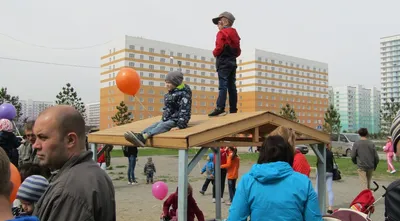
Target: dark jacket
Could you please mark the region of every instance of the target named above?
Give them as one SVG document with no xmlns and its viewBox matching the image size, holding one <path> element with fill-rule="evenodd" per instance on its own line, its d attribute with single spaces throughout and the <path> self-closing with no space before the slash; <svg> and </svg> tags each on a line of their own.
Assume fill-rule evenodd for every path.
<svg viewBox="0 0 400 221">
<path fill-rule="evenodd" d="M 218 32 L 216 40 L 216 46 L 213 52 L 214 57 L 216 57 L 216 66 L 217 70 L 223 68 L 237 68 L 236 58 L 241 55 L 240 40 L 241 40 L 235 28 L 227 27 Z"/>
<path fill-rule="evenodd" d="M 0 131 L 0 147 L 2 147 L 7 154 L 11 163 L 13 163 L 18 169 L 19 153 L 18 148 L 21 144 L 20 142 L 14 133 L 10 132 L 2 131 Z"/>
<path fill-rule="evenodd" d="M 374 169 L 375 170 L 379 162 L 379 157 L 375 147 L 375 145 L 372 141 L 368 140 L 357 140 L 353 145 L 351 156 L 353 163 L 358 165 L 359 169 L 366 170 L 370 170 Z"/>
<path fill-rule="evenodd" d="M 194 221 L 196 216 L 198 221 L 205 221 L 204 216 L 202 212 L 199 208 L 194 198 L 193 197 L 192 193 L 189 193 L 187 201 L 187 221 Z M 175 216 L 177 216 L 178 202 L 178 188 L 175 193 L 171 194 L 164 203 L 163 206 L 163 212 L 164 216 L 171 218 Z M 172 207 L 171 209 L 169 208 Z"/>
<path fill-rule="evenodd" d="M 326 150 L 326 172 L 334 173 L 333 172 L 334 164 L 333 160 L 334 156 L 332 152 L 333 151 L 331 151 L 327 149 Z"/>
<path fill-rule="evenodd" d="M 165 105 L 163 110 L 162 121 L 167 121 L 171 120 L 175 122 L 180 129 L 186 128 L 191 117 L 192 94 L 191 90 L 189 86 L 185 84 L 182 84 L 165 94 L 164 99 L 164 103 Z"/>
<path fill-rule="evenodd" d="M 122 149 L 123 147 L 124 156 L 128 157 L 132 156 L 137 157 L 138 152 L 138 148 L 133 146 L 123 146 Z"/>
<path fill-rule="evenodd" d="M 68 160 L 58 172 L 50 178 L 50 184 L 48 188 L 35 206 L 33 214 L 38 217 L 42 221 L 69 221 L 73 220 L 80 221 L 116 221 L 115 193 L 113 183 L 108 175 L 92 159 L 92 152 L 88 151 Z"/>
</svg>

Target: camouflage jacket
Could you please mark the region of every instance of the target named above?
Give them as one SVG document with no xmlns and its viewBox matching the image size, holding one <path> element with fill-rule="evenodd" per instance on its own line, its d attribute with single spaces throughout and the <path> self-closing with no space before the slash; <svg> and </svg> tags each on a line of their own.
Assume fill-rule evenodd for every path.
<svg viewBox="0 0 400 221">
<path fill-rule="evenodd" d="M 181 84 L 176 88 L 168 92 L 164 97 L 164 105 L 162 119 L 164 121 L 173 120 L 177 125 L 180 130 L 186 128 L 191 117 L 192 92 L 189 86 L 185 84 Z"/>
</svg>

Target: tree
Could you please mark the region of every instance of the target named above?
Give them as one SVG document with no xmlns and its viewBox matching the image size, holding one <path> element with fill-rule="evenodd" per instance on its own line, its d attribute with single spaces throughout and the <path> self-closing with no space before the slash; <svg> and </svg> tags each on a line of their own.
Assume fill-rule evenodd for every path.
<svg viewBox="0 0 400 221">
<path fill-rule="evenodd" d="M 297 121 L 297 118 L 295 110 L 289 105 L 291 104 L 286 104 L 285 106 L 281 108 L 280 112 L 280 116 L 284 117 L 285 118 L 293 121 Z"/>
<path fill-rule="evenodd" d="M 19 97 L 17 96 L 10 96 L 12 95 L 8 94 L 7 89 L 6 87 L 2 87 L 0 90 L 0 105 L 4 103 L 10 103 L 15 107 L 16 111 L 16 117 L 14 118 L 14 122 L 18 122 L 19 119 L 22 115 L 22 106 L 19 100 Z"/>
<path fill-rule="evenodd" d="M 62 89 L 62 91 L 55 97 L 57 98 L 56 103 L 58 105 L 70 105 L 72 106 L 81 113 L 81 114 L 85 119 L 86 114 L 86 110 L 85 105 L 80 97 L 78 97 L 77 93 L 70 83 L 67 83 L 65 88 L 64 86 Z"/>
<path fill-rule="evenodd" d="M 121 101 L 119 105 L 119 106 L 116 107 L 118 111 L 112 118 L 113 122 L 118 126 L 123 125 L 129 123 L 130 123 L 134 120 L 131 118 L 132 114 L 131 112 L 128 112 L 128 108 L 124 102 L 125 101 Z"/>
<path fill-rule="evenodd" d="M 325 111 L 323 130 L 328 133 L 339 133 L 341 128 L 340 115 L 334 107 L 333 105 L 330 105 L 326 112 Z"/>
<path fill-rule="evenodd" d="M 383 104 L 383 106 L 380 111 L 381 125 L 381 131 L 386 134 L 390 133 L 389 132 L 390 127 L 396 115 L 400 109 L 400 103 L 396 102 L 395 102 L 394 98 L 390 98 L 387 102 Z"/>
</svg>

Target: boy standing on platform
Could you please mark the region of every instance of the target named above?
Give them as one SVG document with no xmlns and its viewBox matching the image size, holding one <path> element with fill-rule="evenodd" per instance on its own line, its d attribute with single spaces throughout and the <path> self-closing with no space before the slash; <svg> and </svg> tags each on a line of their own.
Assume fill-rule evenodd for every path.
<svg viewBox="0 0 400 221">
<path fill-rule="evenodd" d="M 192 92 L 189 86 L 183 83 L 183 76 L 182 72 L 178 71 L 172 71 L 167 74 L 165 82 L 168 92 L 164 97 L 164 104 L 163 113 L 161 121 L 155 123 L 140 133 L 136 133 L 131 131 L 125 132 L 125 139 L 135 145 L 135 146 L 144 147 L 147 139 L 155 135 L 167 132 L 167 131 L 174 130 L 182 129 L 186 128 L 191 117 Z"/>
<path fill-rule="evenodd" d="M 240 56 L 241 52 L 240 43 L 240 38 L 236 30 L 232 26 L 236 18 L 229 12 L 223 12 L 217 17 L 212 20 L 214 24 L 218 26 L 219 31 L 217 35 L 216 44 L 213 54 L 216 59 L 216 66 L 218 75 L 219 83 L 219 93 L 217 101 L 217 106 L 208 116 L 212 117 L 220 115 L 225 113 L 225 106 L 227 97 L 227 93 L 229 93 L 229 99 L 230 113 L 237 113 L 237 101 L 236 78 L 236 69 L 237 67 L 236 58 Z"/>
</svg>

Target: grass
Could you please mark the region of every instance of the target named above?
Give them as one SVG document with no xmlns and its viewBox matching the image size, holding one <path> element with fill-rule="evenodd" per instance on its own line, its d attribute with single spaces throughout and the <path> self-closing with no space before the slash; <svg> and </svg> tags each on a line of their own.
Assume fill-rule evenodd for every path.
<svg viewBox="0 0 400 221">
<path fill-rule="evenodd" d="M 139 148 L 138 152 L 138 156 L 164 156 L 168 155 L 173 156 L 178 156 L 178 150 L 174 149 L 149 148 Z M 350 158 L 335 158 L 336 161 L 343 176 L 358 176 L 357 170 L 357 166 L 353 164 Z M 395 179 L 399 177 L 395 174 L 391 174 L 387 173 L 387 165 L 385 160 L 381 160 L 374 174 L 374 178 L 383 179 Z M 240 153 L 241 162 L 246 163 L 253 163 L 257 162 L 258 157 L 258 153 Z M 317 157 L 313 155 L 305 155 L 311 167 L 316 167 Z M 124 157 L 121 149 L 116 149 L 111 152 L 112 157 Z M 189 155 L 194 155 L 199 150 L 195 149 L 189 149 Z M 395 168 L 400 169 L 400 162 L 393 162 Z"/>
</svg>

